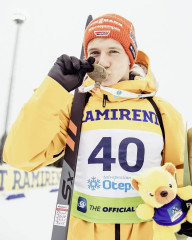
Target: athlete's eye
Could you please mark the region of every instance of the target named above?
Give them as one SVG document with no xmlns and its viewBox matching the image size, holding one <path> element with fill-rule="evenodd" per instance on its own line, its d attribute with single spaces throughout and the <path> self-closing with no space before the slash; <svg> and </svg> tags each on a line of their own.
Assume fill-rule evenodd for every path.
<svg viewBox="0 0 192 240">
<path fill-rule="evenodd" d="M 150 192 L 148 192 L 148 195 L 152 197 L 155 196 Z"/>
<path fill-rule="evenodd" d="M 172 188 L 173 186 L 171 182 L 169 182 L 169 187 Z"/>
<path fill-rule="evenodd" d="M 111 50 L 110 53 L 113 54 L 118 54 L 119 52 L 115 50 Z"/>
<path fill-rule="evenodd" d="M 98 55 L 99 53 L 99 51 L 91 51 L 93 52 L 90 52 L 90 55 L 94 56 L 92 55 Z"/>
</svg>

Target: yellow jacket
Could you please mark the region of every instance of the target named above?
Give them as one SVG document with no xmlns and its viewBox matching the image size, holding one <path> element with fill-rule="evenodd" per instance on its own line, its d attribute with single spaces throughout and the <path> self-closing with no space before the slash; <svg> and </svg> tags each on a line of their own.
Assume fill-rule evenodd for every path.
<svg viewBox="0 0 192 240">
<path fill-rule="evenodd" d="M 57 155 L 65 148 L 68 123 L 69 123 L 71 107 L 73 99 L 73 95 L 69 93 L 55 81 L 51 78 L 47 76 L 38 89 L 34 93 L 27 103 L 24 105 L 19 114 L 9 133 L 5 144 L 3 157 L 5 162 L 14 167 L 27 171 L 33 171 L 39 168 L 52 163 L 60 158 L 64 153 L 60 154 L 57 158 L 52 156 Z M 155 96 L 154 99 L 162 115 L 165 132 L 165 145 L 162 163 L 167 162 L 171 162 L 176 165 L 178 170 L 177 177 L 179 185 L 182 186 L 182 173 L 184 157 L 184 128 L 181 116 L 171 104 L 160 98 Z M 149 64 L 149 59 L 143 52 L 139 51 L 138 57 L 136 63 L 144 65 L 147 69 L 147 73 L 145 77 L 141 78 L 136 76 L 134 81 L 122 81 L 110 87 L 125 90 L 136 93 L 140 93 L 142 92 L 149 93 L 156 90 L 156 85 Z M 114 99 L 112 95 L 102 90 L 92 91 L 92 95 L 90 99 L 90 103 L 85 108 L 85 113 L 90 104 L 102 106 L 103 94 L 108 95 L 109 102 L 111 102 L 117 107 L 120 102 L 129 103 L 134 100 L 127 99 L 119 97 Z M 92 79 L 87 79 L 83 84 L 87 86 L 93 83 Z M 138 102 L 147 101 L 144 99 L 139 99 Z"/>
</svg>

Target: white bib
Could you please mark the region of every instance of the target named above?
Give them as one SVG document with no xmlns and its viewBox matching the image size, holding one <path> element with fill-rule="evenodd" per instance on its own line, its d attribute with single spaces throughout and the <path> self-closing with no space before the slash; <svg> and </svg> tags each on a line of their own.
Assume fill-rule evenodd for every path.
<svg viewBox="0 0 192 240">
<path fill-rule="evenodd" d="M 152 132 L 121 129 L 96 129 L 98 130 L 83 131 L 81 134 L 75 181 L 74 190 L 92 196 L 115 198 L 134 197 L 140 195 L 131 187 L 131 178 L 140 174 L 144 171 L 152 167 L 161 166 L 161 153 L 163 149 L 163 139 L 161 135 Z"/>
</svg>

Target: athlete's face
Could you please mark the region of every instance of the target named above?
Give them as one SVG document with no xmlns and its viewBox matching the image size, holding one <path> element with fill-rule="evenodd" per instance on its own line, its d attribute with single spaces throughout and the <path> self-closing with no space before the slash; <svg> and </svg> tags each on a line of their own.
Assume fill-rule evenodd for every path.
<svg viewBox="0 0 192 240">
<path fill-rule="evenodd" d="M 107 80 L 102 83 L 103 86 L 109 86 L 114 84 L 120 81 L 127 80 L 129 79 L 129 74 L 130 62 L 129 58 L 124 49 L 122 45 L 117 41 L 113 39 L 109 38 L 96 38 L 92 40 L 91 40 L 88 45 L 88 56 L 92 56 L 96 59 L 95 63 L 102 65 L 107 71 L 108 72 L 108 76 Z"/>
</svg>

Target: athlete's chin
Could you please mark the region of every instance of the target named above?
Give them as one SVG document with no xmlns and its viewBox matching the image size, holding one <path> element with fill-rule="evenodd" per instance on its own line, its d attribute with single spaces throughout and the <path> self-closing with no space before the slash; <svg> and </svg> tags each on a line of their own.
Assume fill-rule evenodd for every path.
<svg viewBox="0 0 192 240">
<path fill-rule="evenodd" d="M 119 81 L 117 80 L 115 80 L 111 78 L 110 79 L 110 75 L 106 80 L 102 82 L 102 86 L 107 86 L 105 87 L 110 86 L 115 84 Z"/>
</svg>

